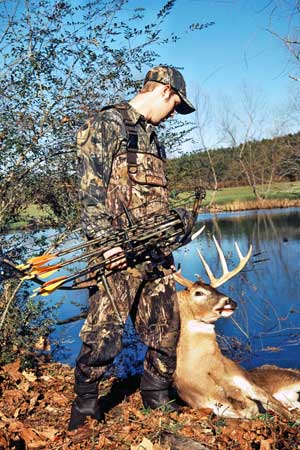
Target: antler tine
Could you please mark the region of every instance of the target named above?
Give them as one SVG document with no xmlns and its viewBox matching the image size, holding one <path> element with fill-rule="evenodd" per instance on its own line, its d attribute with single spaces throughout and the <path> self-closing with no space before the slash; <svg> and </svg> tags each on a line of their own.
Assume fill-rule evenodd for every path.
<svg viewBox="0 0 300 450">
<path fill-rule="evenodd" d="M 214 284 L 217 280 L 214 276 L 210 268 L 204 258 L 199 249 L 197 249 L 198 253 L 199 256 L 205 269 L 210 280 L 212 286 L 213 286 L 213 282 Z"/>
<path fill-rule="evenodd" d="M 191 239 L 191 241 L 195 240 L 203 231 L 205 229 L 205 225 L 203 225 L 199 230 L 192 234 Z"/>
<path fill-rule="evenodd" d="M 215 236 L 213 234 L 213 239 L 218 252 L 222 268 L 223 272 L 223 276 L 228 273 L 229 273 L 227 264 L 225 258 L 224 254 Z"/>
<path fill-rule="evenodd" d="M 210 284 L 211 287 L 216 288 L 220 286 L 240 272 L 244 268 L 248 261 L 251 255 L 252 251 L 252 245 L 250 245 L 248 252 L 244 257 L 241 252 L 237 243 L 235 242 L 236 251 L 239 257 L 240 261 L 236 268 L 229 272 L 228 269 L 224 254 L 214 235 L 213 237 L 214 241 L 219 255 L 223 271 L 223 275 L 219 278 L 215 278 L 213 274 L 207 263 L 199 250 L 198 251 L 199 256 L 206 271 L 211 283 Z"/>
<path fill-rule="evenodd" d="M 183 277 L 182 273 L 181 275 L 181 270 L 179 270 L 174 273 L 173 274 L 173 278 L 174 278 L 176 282 L 185 287 L 189 289 L 192 287 L 193 283 L 192 281 L 187 279 L 188 278 Z"/>
</svg>

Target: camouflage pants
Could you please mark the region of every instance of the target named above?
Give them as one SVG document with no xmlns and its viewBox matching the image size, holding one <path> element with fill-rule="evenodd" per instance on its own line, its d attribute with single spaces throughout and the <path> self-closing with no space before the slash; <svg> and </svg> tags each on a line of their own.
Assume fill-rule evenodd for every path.
<svg viewBox="0 0 300 450">
<path fill-rule="evenodd" d="M 91 293 L 89 301 L 89 312 L 80 334 L 83 344 L 77 360 L 75 372 L 76 382 L 82 383 L 87 382 L 91 383 L 100 380 L 107 369 L 122 348 L 122 337 L 124 330 L 124 325 L 129 313 L 131 317 L 136 330 L 141 339 L 148 347 L 144 365 L 145 369 L 158 377 L 162 377 L 169 380 L 174 372 L 176 364 L 176 349 L 179 333 L 179 314 L 174 280 L 170 269 L 163 269 L 160 278 L 152 280 L 144 280 L 129 271 L 118 272 L 110 276 L 107 280 L 122 322 L 118 319 L 108 295 L 102 284 Z"/>
</svg>

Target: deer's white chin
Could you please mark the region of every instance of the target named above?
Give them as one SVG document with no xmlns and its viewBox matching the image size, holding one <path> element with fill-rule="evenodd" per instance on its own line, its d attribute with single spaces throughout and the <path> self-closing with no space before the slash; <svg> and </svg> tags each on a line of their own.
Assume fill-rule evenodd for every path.
<svg viewBox="0 0 300 450">
<path fill-rule="evenodd" d="M 214 324 L 206 323 L 202 321 L 196 320 L 190 320 L 187 325 L 188 326 L 188 330 L 192 333 L 211 333 L 211 334 L 215 333 L 215 328 Z"/>
</svg>

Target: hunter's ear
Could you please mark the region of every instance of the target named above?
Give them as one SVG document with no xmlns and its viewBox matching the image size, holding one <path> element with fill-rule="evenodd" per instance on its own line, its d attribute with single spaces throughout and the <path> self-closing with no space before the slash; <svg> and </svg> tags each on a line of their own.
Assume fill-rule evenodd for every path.
<svg viewBox="0 0 300 450">
<path fill-rule="evenodd" d="M 172 96 L 173 92 L 171 86 L 169 85 L 162 85 L 161 96 L 162 94 L 163 98 L 168 99 Z"/>
</svg>

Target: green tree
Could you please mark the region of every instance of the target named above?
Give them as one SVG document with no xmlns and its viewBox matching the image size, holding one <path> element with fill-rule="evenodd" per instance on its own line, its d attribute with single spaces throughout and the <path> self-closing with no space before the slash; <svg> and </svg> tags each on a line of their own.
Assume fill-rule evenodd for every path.
<svg viewBox="0 0 300 450">
<path fill-rule="evenodd" d="M 131 0 L 92 0 L 82 3 L 69 0 L 5 0 L 0 3 L 0 178 L 0 232 L 5 232 L 9 227 L 33 201 L 42 207 L 46 204 L 50 205 L 55 214 L 55 226 L 62 221 L 66 228 L 72 228 L 78 219 L 75 171 L 76 167 L 75 132 L 88 115 L 98 110 L 105 104 L 117 101 L 133 93 L 141 84 L 138 74 L 144 73 L 151 65 L 161 63 L 157 50 L 161 44 L 174 44 L 180 38 L 176 34 L 164 35 L 162 25 L 175 6 L 175 0 L 161 0 L 156 3 L 157 10 L 148 21 L 143 7 L 133 8 Z M 14 308 L 6 306 L 13 304 L 11 295 L 17 287 L 14 301 L 22 303 L 24 309 L 31 303 L 26 303 L 26 292 L 19 290 L 11 273 L 9 279 L 0 283 L 0 310 L 6 324 L 12 327 L 17 319 Z M 17 260 L 24 252 L 22 245 L 2 234 L 0 238 L 1 254 Z M 198 31 L 210 24 L 191 24 L 190 31 Z M 36 334 L 45 333 L 45 329 L 40 325 Z M 49 223 L 53 224 L 53 215 L 48 215 Z M 184 134 L 180 129 L 180 139 L 184 139 Z M 174 140 L 174 132 L 168 138 Z M 42 247 L 35 252 L 44 251 Z"/>
</svg>

